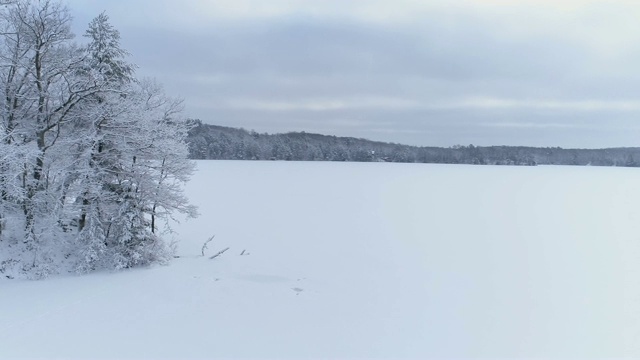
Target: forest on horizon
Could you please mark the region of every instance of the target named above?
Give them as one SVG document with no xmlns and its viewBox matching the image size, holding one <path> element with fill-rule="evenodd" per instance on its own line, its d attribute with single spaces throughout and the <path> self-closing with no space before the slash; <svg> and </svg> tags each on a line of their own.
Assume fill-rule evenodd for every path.
<svg viewBox="0 0 640 360">
<path fill-rule="evenodd" d="M 415 146 L 383 142 L 351 137 L 342 137 L 302 132 L 294 132 L 275 134 L 260 133 L 250 130 L 208 124 L 196 119 L 189 121 L 192 127 L 188 134 L 189 154 L 190 159 L 242 160 L 328 161 L 423 163 L 493 165 L 523 165 L 528 166 L 545 165 L 611 166 L 634 167 L 640 166 L 640 147 L 594 149 L 566 149 L 558 147 L 493 146 L 457 145 L 450 147 Z"/>
</svg>

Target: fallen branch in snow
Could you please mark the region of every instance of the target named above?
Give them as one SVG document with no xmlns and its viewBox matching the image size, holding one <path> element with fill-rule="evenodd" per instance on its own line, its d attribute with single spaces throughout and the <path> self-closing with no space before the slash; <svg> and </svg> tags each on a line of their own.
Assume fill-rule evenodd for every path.
<svg viewBox="0 0 640 360">
<path fill-rule="evenodd" d="M 205 255 L 205 251 L 208 247 L 208 243 L 212 241 L 214 239 L 215 235 L 213 235 L 206 241 L 204 243 L 202 247 L 201 253 L 204 258 Z"/>
<path fill-rule="evenodd" d="M 221 255 L 228 250 L 229 250 L 229 247 L 228 247 L 224 249 L 215 254 L 208 259 L 213 259 Z"/>
</svg>

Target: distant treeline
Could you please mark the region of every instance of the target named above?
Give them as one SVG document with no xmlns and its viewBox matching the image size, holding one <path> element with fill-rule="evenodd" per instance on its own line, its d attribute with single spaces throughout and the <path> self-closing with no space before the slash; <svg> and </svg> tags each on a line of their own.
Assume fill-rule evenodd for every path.
<svg viewBox="0 0 640 360">
<path fill-rule="evenodd" d="M 204 124 L 199 120 L 191 120 L 193 127 L 190 131 L 188 140 L 191 159 L 250 160 L 328 161 L 383 162 L 507 165 L 574 165 L 619 166 L 635 167 L 640 165 L 640 148 L 577 149 L 547 148 L 512 146 L 454 146 L 449 148 L 435 147 L 421 147 L 373 141 L 358 138 L 330 136 L 301 132 L 296 132 L 281 134 L 269 134 L 235 128 Z"/>
</svg>

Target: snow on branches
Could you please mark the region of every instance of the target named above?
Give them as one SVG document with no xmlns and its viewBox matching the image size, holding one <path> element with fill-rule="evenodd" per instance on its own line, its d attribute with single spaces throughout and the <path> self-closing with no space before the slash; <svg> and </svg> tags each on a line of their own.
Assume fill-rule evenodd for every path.
<svg viewBox="0 0 640 360">
<path fill-rule="evenodd" d="M 121 48 L 119 32 L 110 25 L 106 14 L 101 14 L 90 23 L 85 35 L 86 44 L 75 44 L 70 27 L 71 18 L 67 9 L 55 1 L 31 1 L 21 0 L 0 9 L 0 191 L 0 261 L 18 258 L 22 273 L 37 277 L 60 271 L 65 266 L 84 272 L 100 268 L 124 268 L 169 260 L 171 251 L 158 234 L 158 222 L 166 220 L 177 212 L 196 217 L 196 209 L 189 205 L 181 187 L 189 178 L 195 165 L 187 159 L 188 150 L 185 140 L 189 127 L 181 115 L 182 105 L 180 101 L 167 96 L 160 85 L 151 80 L 135 78 L 135 65 L 127 62 L 127 52 Z"/>
</svg>

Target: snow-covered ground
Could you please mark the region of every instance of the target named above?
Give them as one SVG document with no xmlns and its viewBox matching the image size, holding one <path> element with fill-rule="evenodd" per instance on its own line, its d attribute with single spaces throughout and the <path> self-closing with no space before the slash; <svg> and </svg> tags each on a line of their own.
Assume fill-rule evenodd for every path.
<svg viewBox="0 0 640 360">
<path fill-rule="evenodd" d="M 188 187 L 188 195 L 200 207 L 201 217 L 178 224 L 179 256 L 171 265 L 122 272 L 59 277 L 41 281 L 0 280 L 0 358 L 363 358 L 524 357 L 547 358 L 640 357 L 640 173 L 639 169 L 582 167 L 510 167 L 355 163 L 221 162 L 198 162 L 199 170 Z M 204 240 L 215 234 L 206 255 L 231 247 L 215 260 L 199 256 Z"/>
</svg>

